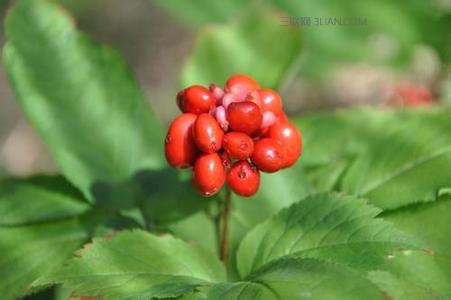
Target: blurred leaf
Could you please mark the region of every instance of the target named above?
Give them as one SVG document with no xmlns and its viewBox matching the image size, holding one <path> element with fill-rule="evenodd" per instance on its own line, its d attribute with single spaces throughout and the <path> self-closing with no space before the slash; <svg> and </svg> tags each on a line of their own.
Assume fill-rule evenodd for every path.
<svg viewBox="0 0 451 300">
<path fill-rule="evenodd" d="M 309 257 L 331 262 L 343 264 L 358 270 L 377 269 L 385 257 L 396 249 L 408 247 L 417 248 L 416 243 L 407 238 L 388 223 L 380 219 L 374 219 L 381 211 L 365 204 L 361 199 L 325 194 L 317 194 L 308 197 L 282 210 L 264 223 L 257 226 L 244 238 L 238 251 L 238 268 L 242 277 L 245 277 L 267 263 L 288 255 L 300 257 Z"/>
<path fill-rule="evenodd" d="M 40 0 L 19 0 L 8 16 L 6 22 L 6 30 L 8 41 L 4 49 L 4 59 L 9 78 L 16 93 L 19 104 L 34 127 L 47 144 L 66 177 L 81 190 L 86 197 L 93 199 L 91 189 L 98 184 L 109 184 L 131 178 L 137 170 L 157 168 L 163 166 L 162 145 L 162 133 L 128 67 L 117 53 L 109 48 L 94 44 L 75 29 L 72 19 L 53 3 Z"/>
<path fill-rule="evenodd" d="M 3 179 L 0 183 L 0 226 L 12 226 L 40 222 L 44 222 L 62 219 L 82 214 L 87 211 L 90 207 L 87 203 L 83 201 L 83 196 L 63 178 L 59 176 L 54 177 L 42 176 L 26 179 Z"/>
<path fill-rule="evenodd" d="M 451 63 L 451 36 L 450 32 L 451 24 L 451 11 L 447 11 L 449 12 L 440 17 L 435 27 L 436 31 L 436 34 L 432 34 L 429 36 L 430 42 L 436 48 L 444 62 Z"/>
<path fill-rule="evenodd" d="M 363 61 L 379 65 L 383 64 L 395 67 L 406 66 L 410 63 L 415 45 L 427 41 L 431 35 L 437 35 L 437 11 L 431 1 L 421 1 L 409 0 L 403 1 L 373 0 L 361 1 L 357 0 L 345 1 L 322 0 L 318 1 L 298 0 L 267 0 L 271 3 L 291 16 L 291 26 L 296 27 L 302 27 L 303 31 L 302 41 L 305 46 L 302 60 L 301 75 L 320 78 L 328 78 L 331 70 L 344 64 L 359 61 Z M 329 20 L 333 18 L 361 23 L 363 25 L 323 25 Z M 315 23 L 318 17 L 322 19 L 322 26 Z M 310 26 L 304 23 L 310 21 Z"/>
<path fill-rule="evenodd" d="M 305 141 L 305 150 L 301 159 L 307 174 L 318 186 L 332 187 L 336 190 L 343 191 L 368 198 L 371 203 L 385 210 L 398 208 L 412 203 L 435 200 L 439 190 L 450 186 L 451 154 L 451 124 L 449 120 L 449 108 L 437 108 L 397 111 L 354 110 L 305 117 L 297 123 L 302 130 Z M 324 174 L 329 177 L 322 178 Z"/>
<path fill-rule="evenodd" d="M 251 0 L 238 0 L 220 1 L 198 0 L 194 1 L 186 0 L 156 0 L 157 5 L 166 10 L 175 17 L 190 26 L 199 26 L 208 23 L 218 23 L 227 21 L 233 16 L 239 14 L 248 4 Z"/>
<path fill-rule="evenodd" d="M 253 9 L 239 19 L 226 25 L 209 26 L 201 32 L 195 45 L 192 56 L 183 69 L 182 80 L 184 86 L 192 84 L 207 84 L 214 82 L 220 84 L 225 83 L 228 77 L 236 73 L 246 73 L 256 78 L 262 86 L 277 88 L 295 68 L 300 52 L 301 47 L 298 29 L 294 28 L 281 27 L 276 15 L 270 14 L 259 9 Z"/>
<path fill-rule="evenodd" d="M 70 220 L 66 220 L 15 227 L 0 227 L 0 292 L 3 299 L 15 299 L 31 291 L 31 283 L 41 276 L 61 266 L 66 259 L 70 257 L 75 250 L 79 248 L 88 236 L 84 225 L 77 220 Z"/>
<path fill-rule="evenodd" d="M 365 151 L 360 154 L 349 168 L 342 182 L 342 190 L 358 195 L 362 195 L 370 199 L 371 203 L 385 210 L 397 208 L 411 203 L 436 200 L 439 189 L 451 186 L 451 122 L 449 122 L 449 109 L 434 109 L 429 111 L 423 110 L 396 113 L 392 115 L 391 121 L 385 125 L 386 130 L 376 137 L 368 140 Z"/>
<path fill-rule="evenodd" d="M 176 297 L 196 289 L 198 287 L 226 279 L 223 267 L 217 258 L 208 253 L 187 244 L 170 236 L 164 236 L 158 237 L 143 231 L 136 230 L 120 233 L 111 239 L 94 239 L 93 243 L 81 252 L 81 257 L 72 259 L 65 267 L 35 282 L 36 286 L 51 284 L 62 283 L 76 291 L 77 295 L 101 295 L 106 298 L 111 299 L 138 298 L 142 299 Z"/>
</svg>

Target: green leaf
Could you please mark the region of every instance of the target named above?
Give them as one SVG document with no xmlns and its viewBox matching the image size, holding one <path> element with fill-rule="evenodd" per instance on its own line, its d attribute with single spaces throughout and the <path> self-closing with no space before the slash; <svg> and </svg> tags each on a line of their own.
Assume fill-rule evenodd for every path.
<svg viewBox="0 0 451 300">
<path fill-rule="evenodd" d="M 288 208 L 284 209 L 270 219 L 254 228 L 243 240 L 238 251 L 238 269 L 242 277 L 246 276 L 269 262 L 288 255 L 292 255 L 300 257 L 311 257 L 343 264 L 359 270 L 375 269 L 383 262 L 383 258 L 397 248 L 410 246 L 415 248 L 415 242 L 411 241 L 395 229 L 388 223 L 380 219 L 375 219 L 381 210 L 367 205 L 360 199 L 332 194 L 317 194 L 306 198 Z"/>
<path fill-rule="evenodd" d="M 450 186 L 451 172 L 451 136 L 448 134 L 451 130 L 449 119 L 449 108 L 440 107 L 436 108 L 393 111 L 353 110 L 309 116 L 297 121 L 298 125 L 303 131 L 305 142 L 304 152 L 301 161 L 308 176 L 314 184 L 323 189 L 331 188 L 368 198 L 371 203 L 385 210 L 394 209 L 414 203 L 435 200 L 439 190 Z"/>
<path fill-rule="evenodd" d="M 370 271 L 367 277 L 395 299 L 422 299 L 449 299 L 451 296 L 451 288 L 450 284 L 451 276 L 451 256 L 438 255 L 430 251 L 423 252 L 407 250 L 403 250 L 386 257 L 385 262 L 380 271 Z"/>
<path fill-rule="evenodd" d="M 232 219 L 236 221 L 238 225 L 249 230 L 256 225 L 283 208 L 289 206 L 315 191 L 315 188 L 309 183 L 302 170 L 302 165 L 298 163 L 288 169 L 282 170 L 276 173 L 269 174 L 261 173 L 261 181 L 259 190 L 256 195 L 250 198 L 245 198 L 234 195 L 232 196 L 234 208 L 232 212 Z"/>
<path fill-rule="evenodd" d="M 240 197 L 236 195 L 232 195 L 232 207 L 230 219 L 230 253 L 228 269 L 228 274 L 229 278 L 238 278 L 236 267 L 236 257 L 232 254 L 237 251 L 239 244 L 244 236 L 249 231 L 256 225 L 283 208 L 288 206 L 315 191 L 304 175 L 300 164 L 297 164 L 291 168 L 272 174 L 261 174 L 261 185 L 259 190 L 256 195 L 249 198 Z M 178 236 L 188 241 L 194 241 L 213 251 L 217 251 L 217 242 L 215 238 L 215 229 L 213 221 L 206 213 L 201 212 L 177 223 L 171 225 L 170 229 Z"/>
<path fill-rule="evenodd" d="M 300 52 L 301 47 L 298 28 L 281 27 L 278 19 L 275 15 L 265 12 L 260 9 L 253 9 L 237 21 L 226 25 L 210 26 L 200 33 L 191 58 L 184 68 L 182 78 L 183 85 L 198 84 L 207 84 L 214 82 L 220 84 L 225 82 L 230 75 L 237 73 L 246 73 L 256 78 L 262 86 L 271 87 L 279 87 L 287 75 L 296 65 Z"/>
<path fill-rule="evenodd" d="M 173 233 L 179 238 L 191 243 L 196 243 L 204 248 L 209 250 L 213 253 L 218 253 L 218 239 L 216 235 L 215 227 L 214 223 L 210 217 L 203 211 L 202 211 L 176 222 L 172 223 L 169 227 L 169 231 Z"/>
<path fill-rule="evenodd" d="M 83 196 L 64 179 L 59 176 L 52 177 L 46 176 L 38 176 L 26 180 L 18 179 L 4 179 L 0 181 L 0 213 L 1 215 L 0 226 L 10 226 L 63 219 L 81 214 L 87 211 L 91 207 L 83 200 Z"/>
<path fill-rule="evenodd" d="M 376 217 L 381 211 L 365 204 L 361 199 L 335 194 L 317 194 L 306 198 L 288 208 L 284 209 L 264 223 L 257 226 L 243 239 L 238 252 L 238 268 L 242 277 L 249 282 L 263 284 L 282 299 L 294 294 L 297 288 L 307 286 L 301 291 L 310 293 L 319 290 L 322 294 L 312 298 L 325 299 L 356 289 L 355 297 L 364 297 L 358 289 L 374 291 L 373 295 L 366 296 L 377 299 L 382 296 L 406 299 L 413 293 L 402 293 L 403 289 L 415 291 L 425 299 L 447 298 L 451 293 L 449 282 L 451 278 L 451 256 L 439 255 L 429 248 L 422 250 L 423 244 L 408 237 L 399 231 L 390 223 Z M 310 274 L 312 265 L 319 269 L 318 273 Z M 349 286 L 358 280 L 363 284 L 356 287 Z M 277 269 L 275 280 L 272 272 L 276 265 Z M 293 286 L 286 281 L 297 281 Z M 339 270 L 341 274 L 331 271 Z M 344 299 L 352 297 L 343 295 Z M 266 277 L 268 270 L 270 275 Z"/>
<path fill-rule="evenodd" d="M 208 291 L 208 299 L 306 299 L 382 299 L 383 294 L 376 285 L 356 272 L 345 267 L 312 259 L 289 257 L 277 260 L 266 266 L 257 273 L 251 276 L 247 282 L 226 283 L 215 285 Z"/>
<path fill-rule="evenodd" d="M 252 1 L 246 0 L 213 1 L 205 0 L 190 1 L 188 0 L 160 0 L 156 2 L 158 6 L 166 10 L 178 19 L 190 26 L 199 26 L 208 23 L 216 23 L 228 21 L 233 16 L 240 13 L 247 4 Z"/>
<path fill-rule="evenodd" d="M 79 295 L 101 295 L 108 299 L 148 299 L 153 298 L 176 297 L 194 290 L 198 287 L 225 280 L 225 273 L 222 265 L 216 258 L 207 252 L 167 235 L 158 237 L 143 231 L 136 230 L 121 232 L 111 239 L 95 238 L 93 242 L 81 252 L 81 257 L 72 259 L 66 266 L 35 282 L 36 286 L 61 283 L 75 291 Z"/>
<path fill-rule="evenodd" d="M 9 78 L 20 105 L 28 119 L 49 147 L 65 176 L 92 201 L 92 191 L 97 185 L 108 184 L 129 179 L 139 170 L 154 169 L 163 165 L 162 146 L 163 137 L 162 132 L 133 77 L 132 72 L 119 55 L 111 49 L 94 44 L 84 35 L 77 31 L 72 20 L 65 12 L 52 2 L 40 0 L 19 0 L 6 18 L 6 27 L 7 43 L 4 49 L 4 61 Z"/>
<path fill-rule="evenodd" d="M 206 199 L 196 191 L 191 182 L 191 170 L 181 171 L 167 168 L 159 171 L 146 171 L 140 172 L 135 176 L 134 180 L 138 188 L 142 198 L 141 207 L 147 221 L 154 225 L 161 226 L 179 220 L 206 207 L 215 197 Z"/>
<path fill-rule="evenodd" d="M 438 11 L 431 2 L 425 1 L 420 2 L 412 0 L 397 2 L 386 0 L 374 0 L 360 1 L 356 0 L 344 1 L 325 0 L 321 1 L 295 0 L 269 0 L 273 5 L 291 16 L 291 26 L 301 27 L 303 31 L 302 41 L 305 46 L 300 70 L 300 74 L 304 76 L 327 79 L 334 69 L 348 63 L 365 62 L 376 65 L 384 65 L 397 68 L 409 66 L 415 50 L 415 45 L 426 42 L 432 36 L 437 36 L 439 28 L 437 20 Z M 340 19 L 344 22 L 354 22 L 361 25 L 324 24 L 330 19 Z M 317 24 L 319 17 L 322 24 Z M 382 48 L 389 51 L 381 51 Z"/>
<path fill-rule="evenodd" d="M 437 197 L 438 191 L 443 188 L 450 187 L 451 182 L 451 128 L 448 109 L 437 109 L 392 113 L 390 122 L 386 125 L 386 130 L 367 142 L 366 148 L 351 165 L 342 182 L 342 190 L 358 195 L 362 195 L 370 199 L 371 203 L 385 210 L 398 208 L 412 203 L 426 201 L 434 201 Z"/>
<path fill-rule="evenodd" d="M 451 242 L 450 238 L 451 234 L 451 225 L 449 221 L 449 217 L 451 214 L 451 197 L 447 196 L 448 197 L 442 197 L 436 201 L 414 205 L 397 210 L 381 214 L 383 218 L 392 222 L 400 229 L 407 233 L 420 239 L 430 248 L 435 252 L 451 256 Z"/>
<path fill-rule="evenodd" d="M 75 219 L 69 219 L 55 222 L 13 227 L 0 227 L 0 292 L 3 299 L 14 299 L 30 292 L 32 282 L 41 276 L 61 266 L 65 260 L 71 256 L 73 252 L 81 246 L 88 236 L 84 225 Z"/>
</svg>

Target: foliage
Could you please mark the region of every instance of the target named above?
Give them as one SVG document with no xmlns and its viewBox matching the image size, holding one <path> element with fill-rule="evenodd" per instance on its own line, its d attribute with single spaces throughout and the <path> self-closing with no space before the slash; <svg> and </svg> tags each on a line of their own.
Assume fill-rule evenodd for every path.
<svg viewBox="0 0 451 300">
<path fill-rule="evenodd" d="M 51 0 L 18 0 L 6 21 L 7 42 L 3 51 L 5 67 L 19 104 L 30 122 L 48 146 L 61 170 L 62 176 L 41 176 L 25 179 L 9 178 L 0 180 L 0 291 L 5 299 L 13 299 L 57 285 L 76 296 L 103 296 L 109 299 L 179 298 L 184 299 L 446 299 L 451 297 L 450 211 L 451 165 L 449 108 L 439 107 L 411 110 L 389 110 L 361 109 L 305 115 L 293 119 L 302 130 L 305 143 L 302 159 L 292 168 L 276 174 L 263 174 L 261 190 L 251 200 L 233 196 L 231 223 L 231 259 L 225 267 L 216 258 L 214 210 L 221 196 L 208 200 L 195 195 L 185 173 L 164 168 L 162 126 L 149 108 L 130 70 L 115 51 L 91 41 L 76 29 L 71 18 Z M 281 30 L 265 10 L 259 10 L 227 25 L 219 25 L 204 31 L 183 74 L 184 81 L 206 83 L 211 80 L 222 80 L 231 72 L 248 72 L 266 84 L 277 88 L 298 70 L 297 58 L 301 47 L 298 30 Z M 231 0 L 227 9 L 216 7 L 223 22 L 238 3 Z M 219 59 L 219 47 L 228 47 L 230 56 Z M 194 17 L 201 22 L 210 22 L 216 14 L 208 18 Z M 276 6 L 289 5 L 288 1 L 274 1 Z M 272 46 L 274 35 L 282 49 Z M 388 13 L 398 4 L 386 4 Z M 372 2 L 361 5 L 369 12 Z M 199 11 L 193 8 L 185 17 Z M 169 7 L 177 1 L 168 1 L 165 5 Z"/>
</svg>

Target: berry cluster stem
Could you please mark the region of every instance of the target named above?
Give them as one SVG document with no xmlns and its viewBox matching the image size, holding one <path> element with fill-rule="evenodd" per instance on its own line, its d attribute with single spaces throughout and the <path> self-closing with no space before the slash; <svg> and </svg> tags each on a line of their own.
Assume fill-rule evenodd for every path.
<svg viewBox="0 0 451 300">
<path fill-rule="evenodd" d="M 226 187 L 225 196 L 222 210 L 221 214 L 222 220 L 222 230 L 220 242 L 220 258 L 222 262 L 223 262 L 226 266 L 228 261 L 229 243 L 229 223 L 231 204 L 231 189 L 228 187 Z"/>
</svg>

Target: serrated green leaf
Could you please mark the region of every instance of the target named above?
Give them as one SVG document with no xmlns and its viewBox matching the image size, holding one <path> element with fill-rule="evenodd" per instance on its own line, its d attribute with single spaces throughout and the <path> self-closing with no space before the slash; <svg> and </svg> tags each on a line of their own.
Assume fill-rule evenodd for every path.
<svg viewBox="0 0 451 300">
<path fill-rule="evenodd" d="M 235 299 L 303 299 L 381 299 L 383 295 L 376 285 L 356 272 L 345 267 L 312 259 L 288 257 L 274 261 L 249 278 L 249 281 L 233 283 L 226 283 L 213 286 L 208 292 L 209 299 L 226 299 L 230 300 Z"/>
<path fill-rule="evenodd" d="M 41 276 L 61 266 L 65 260 L 69 258 L 75 250 L 79 248 L 88 236 L 85 226 L 77 220 L 73 219 L 53 222 L 14 227 L 0 227 L 0 292 L 3 299 L 15 299 L 31 291 L 31 286 L 32 282 Z"/>
<path fill-rule="evenodd" d="M 13 226 L 39 222 L 43 222 L 62 219 L 82 214 L 91 207 L 83 200 L 83 196 L 63 178 L 59 176 L 52 177 L 46 176 L 38 176 L 28 179 L 4 179 L 0 181 L 0 226 Z"/>
<path fill-rule="evenodd" d="M 253 9 L 239 20 L 227 25 L 211 26 L 202 31 L 197 41 L 191 58 L 184 68 L 182 76 L 183 85 L 198 84 L 208 84 L 212 82 L 219 84 L 224 84 L 228 77 L 236 73 L 243 73 L 248 74 L 256 78 L 262 86 L 271 87 L 278 87 L 295 64 L 299 56 L 301 46 L 298 28 L 281 27 L 278 18 L 274 15 L 259 9 Z"/>
<path fill-rule="evenodd" d="M 283 208 L 288 206 L 306 196 L 316 191 L 307 180 L 300 164 L 296 164 L 294 167 L 272 174 L 267 174 L 261 173 L 261 185 L 257 194 L 250 198 L 244 198 L 236 195 L 232 195 L 232 205 L 230 225 L 230 253 L 228 271 L 229 278 L 238 278 L 236 267 L 236 258 L 234 254 L 238 248 L 239 244 L 246 233 L 256 225 Z M 195 241 L 200 243 L 205 247 L 213 251 L 217 251 L 217 241 L 215 238 L 215 229 L 213 221 L 205 213 L 201 212 L 189 218 L 182 220 L 175 224 L 171 225 L 170 229 L 177 235 L 188 241 Z"/>
<path fill-rule="evenodd" d="M 176 297 L 194 290 L 198 287 L 225 280 L 225 275 L 223 267 L 216 257 L 205 251 L 185 243 L 168 235 L 158 237 L 143 231 L 136 230 L 121 232 L 111 239 L 95 238 L 93 243 L 81 252 L 81 257 L 72 259 L 66 266 L 35 282 L 36 286 L 61 283 L 75 291 L 79 295 L 101 295 L 108 299 L 146 299 L 170 297 Z"/>
<path fill-rule="evenodd" d="M 76 30 L 72 19 L 53 2 L 40 0 L 19 0 L 9 14 L 6 21 L 7 42 L 4 49 L 4 61 L 9 78 L 20 105 L 28 119 L 49 147 L 65 176 L 92 201 L 92 190 L 99 184 L 108 184 L 129 179 L 138 170 L 157 168 L 163 166 L 162 145 L 162 132 L 133 77 L 132 73 L 118 54 L 111 49 L 94 44 L 85 36 Z"/>
<path fill-rule="evenodd" d="M 367 205 L 360 199 L 336 195 L 318 194 L 306 198 L 280 212 L 264 223 L 254 228 L 243 240 L 238 251 L 238 269 L 242 277 L 245 277 L 269 262 L 288 255 L 303 257 L 311 257 L 343 264 L 361 270 L 366 270 L 375 268 L 383 262 L 383 258 L 396 249 L 410 245 L 414 248 L 415 243 L 396 230 L 388 223 L 380 219 L 375 219 L 381 210 Z"/>
</svg>

